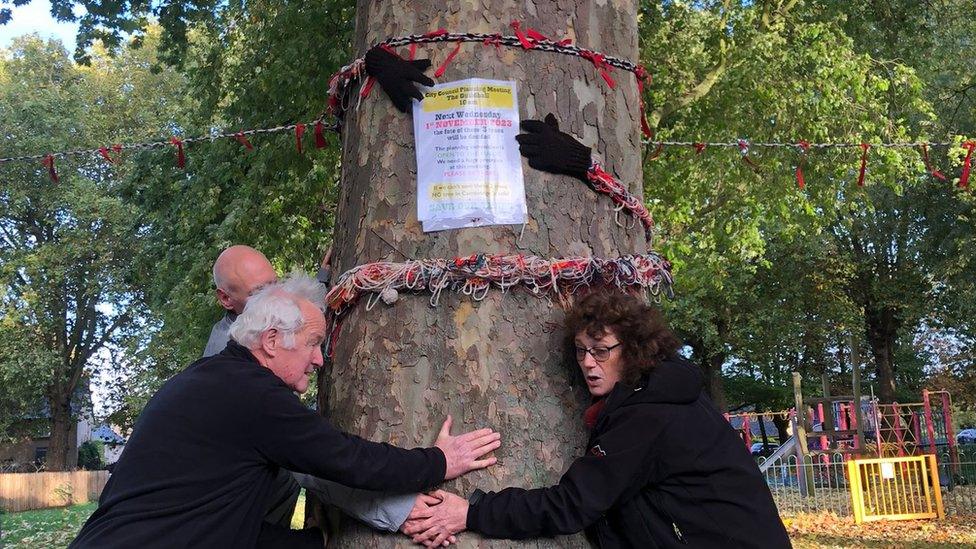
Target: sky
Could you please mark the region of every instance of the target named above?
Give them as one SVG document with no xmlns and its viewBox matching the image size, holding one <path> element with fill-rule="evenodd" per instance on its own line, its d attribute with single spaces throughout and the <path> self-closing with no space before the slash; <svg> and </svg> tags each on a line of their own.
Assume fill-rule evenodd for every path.
<svg viewBox="0 0 976 549">
<path fill-rule="evenodd" d="M 50 2 L 46 0 L 33 0 L 28 4 L 23 6 L 15 7 L 10 4 L 5 4 L 1 7 L 12 9 L 12 20 L 5 25 L 0 25 L 0 48 L 9 47 L 14 38 L 25 34 L 36 33 L 43 38 L 58 38 L 62 41 L 69 52 L 73 52 L 75 47 L 75 38 L 78 25 L 74 23 L 59 23 L 50 14 Z"/>
</svg>

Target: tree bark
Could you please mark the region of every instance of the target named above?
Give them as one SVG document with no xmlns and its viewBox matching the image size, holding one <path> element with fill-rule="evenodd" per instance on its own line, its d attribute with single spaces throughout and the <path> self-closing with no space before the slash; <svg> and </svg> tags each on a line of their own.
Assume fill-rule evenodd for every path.
<svg viewBox="0 0 976 549">
<path fill-rule="evenodd" d="M 873 307 L 867 304 L 864 308 L 865 332 L 875 360 L 876 372 L 878 384 L 878 397 L 882 403 L 891 403 L 895 401 L 894 353 L 897 342 L 897 334 L 899 325 L 896 311 L 890 307 Z"/>
<path fill-rule="evenodd" d="M 727 411 L 728 405 L 724 388 L 724 380 L 722 370 L 726 357 L 725 353 L 718 353 L 708 356 L 702 363 L 705 371 L 706 385 L 706 390 L 717 408 L 721 411 Z"/>
<path fill-rule="evenodd" d="M 539 487 L 555 484 L 586 443 L 581 413 L 590 401 L 577 368 L 564 347 L 560 325 L 564 314 L 552 304 L 519 291 L 490 293 L 480 303 L 461 295 L 444 293 L 437 307 L 430 307 L 428 295 L 401 295 L 394 306 L 356 307 L 345 319 L 335 351 L 329 394 L 331 416 L 339 427 L 364 437 L 404 446 L 430 445 L 446 414 L 454 415 L 456 433 L 489 425 L 503 434 L 496 466 L 447 484 L 445 488 L 466 497 L 476 488 L 494 491 L 508 486 Z M 423 234 L 416 216 L 416 165 L 411 116 L 398 113 L 378 88 L 359 108 L 348 111 L 343 135 L 342 182 L 337 213 L 335 244 L 338 272 L 372 261 L 463 256 L 479 253 L 518 253 L 548 257 L 587 255 L 607 257 L 647 251 L 639 226 L 629 230 L 616 225 L 610 201 L 573 179 L 539 172 L 523 164 L 529 221 L 519 244 L 518 229 L 503 225 Z M 517 81 L 520 118 L 540 119 L 552 111 L 565 132 L 573 133 L 602 157 L 606 169 L 641 196 L 640 139 L 636 82 L 631 74 L 615 70 L 616 89 L 609 89 L 589 61 L 557 54 L 464 44 L 439 82 L 475 77 Z M 637 59 L 636 4 L 632 0 L 535 2 L 488 0 L 450 5 L 432 0 L 361 1 L 358 6 L 355 49 L 359 52 L 388 37 L 436 30 L 512 33 L 510 22 L 517 19 L 551 37 L 571 37 L 580 45 L 631 60 Z M 378 533 L 346 519 L 335 541 L 338 546 L 409 547 L 409 538 Z M 460 539 L 461 546 L 586 546 L 582 535 L 523 542 L 484 540 L 467 532 Z M 444 60 L 454 44 L 419 46 L 417 58 L 430 57 L 435 68 Z"/>
<path fill-rule="evenodd" d="M 72 465 L 72 460 L 69 454 L 70 446 L 69 442 L 72 423 L 70 408 L 70 397 L 68 398 L 49 398 L 50 418 L 50 434 L 45 466 L 47 471 L 67 471 Z"/>
</svg>

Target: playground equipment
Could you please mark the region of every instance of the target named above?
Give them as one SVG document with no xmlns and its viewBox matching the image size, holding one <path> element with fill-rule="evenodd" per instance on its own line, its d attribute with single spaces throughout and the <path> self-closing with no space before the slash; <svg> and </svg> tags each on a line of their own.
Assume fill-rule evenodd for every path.
<svg viewBox="0 0 976 549">
<path fill-rule="evenodd" d="M 972 478 L 973 465 L 961 462 L 952 426 L 951 397 L 947 391 L 923 390 L 919 402 L 880 403 L 874 396 L 861 394 L 858 368 L 853 368 L 852 394 L 834 395 L 826 374 L 822 379 L 823 395 L 810 397 L 803 394 L 798 373 L 793 374 L 795 408 L 778 412 L 726 414 L 731 425 L 739 431 L 745 443 L 750 446 L 759 428 L 764 441 L 768 440 L 766 422 L 777 416 L 780 437 L 778 448 L 767 457 L 758 457 L 758 465 L 782 511 L 793 512 L 831 511 L 852 516 L 857 521 L 943 518 L 947 512 L 958 514 L 972 508 Z M 789 428 L 783 429 L 783 417 L 789 422 Z"/>
</svg>

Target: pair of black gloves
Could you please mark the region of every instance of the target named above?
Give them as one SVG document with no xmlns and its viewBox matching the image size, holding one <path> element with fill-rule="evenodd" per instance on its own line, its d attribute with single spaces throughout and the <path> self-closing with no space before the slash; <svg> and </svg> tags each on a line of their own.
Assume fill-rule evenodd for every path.
<svg viewBox="0 0 976 549">
<path fill-rule="evenodd" d="M 554 115 L 549 113 L 544 120 L 525 120 L 520 124 L 524 133 L 516 136 L 521 154 L 527 158 L 530 167 L 543 171 L 571 176 L 588 183 L 587 173 L 591 165 L 591 150 L 569 135 L 560 131 Z M 411 99 L 423 100 L 423 94 L 416 84 L 433 87 L 434 81 L 423 73 L 431 64 L 429 59 L 407 60 L 377 45 L 369 50 L 365 57 L 366 72 L 378 82 L 398 110 L 405 113 L 411 108 Z"/>
</svg>

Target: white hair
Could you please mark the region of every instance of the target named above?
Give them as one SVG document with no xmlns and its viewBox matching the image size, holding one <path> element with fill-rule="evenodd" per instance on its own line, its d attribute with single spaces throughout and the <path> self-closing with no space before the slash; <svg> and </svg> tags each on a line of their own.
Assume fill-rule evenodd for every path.
<svg viewBox="0 0 976 549">
<path fill-rule="evenodd" d="M 307 300 L 320 309 L 324 309 L 325 287 L 313 278 L 296 271 L 283 281 L 267 285 L 248 298 L 244 309 L 231 326 L 229 333 L 230 337 L 245 347 L 254 348 L 260 344 L 262 334 L 268 330 L 275 329 L 281 333 L 283 346 L 287 349 L 295 348 L 295 334 L 303 328 L 304 320 L 299 304 L 300 300 Z"/>
</svg>

